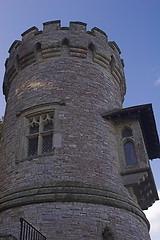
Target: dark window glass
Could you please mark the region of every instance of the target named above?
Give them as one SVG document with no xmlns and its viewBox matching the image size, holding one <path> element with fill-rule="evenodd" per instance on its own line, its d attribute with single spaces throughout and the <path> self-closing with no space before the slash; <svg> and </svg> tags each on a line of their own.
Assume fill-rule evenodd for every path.
<svg viewBox="0 0 160 240">
<path fill-rule="evenodd" d="M 34 116 L 28 118 L 27 141 L 28 143 L 27 156 L 32 156 L 39 155 L 45 153 L 51 152 L 52 150 L 52 146 L 53 126 L 53 112 L 48 112 L 50 113 L 45 113 L 40 115 Z"/>
<path fill-rule="evenodd" d="M 34 138 L 32 138 L 28 140 L 28 151 L 27 155 L 29 156 L 33 156 L 37 155 L 38 145 L 38 137 Z"/>
<path fill-rule="evenodd" d="M 103 239 L 104 240 L 114 240 L 112 233 L 107 229 L 102 233 Z"/>
<path fill-rule="evenodd" d="M 134 144 L 131 142 L 129 141 L 125 143 L 124 146 L 125 157 L 126 163 L 127 166 L 131 165 L 135 165 L 137 163 L 136 152 L 135 154 Z"/>
<path fill-rule="evenodd" d="M 45 153 L 53 151 L 52 150 L 52 134 L 45 136 L 43 136 L 42 143 L 42 153 Z"/>
<path fill-rule="evenodd" d="M 53 130 L 53 123 L 51 121 L 50 123 L 44 124 L 44 128 L 43 129 L 44 131 Z"/>
<path fill-rule="evenodd" d="M 131 137 L 133 136 L 132 131 L 129 129 L 125 129 L 122 133 L 122 138 Z"/>
<path fill-rule="evenodd" d="M 62 42 L 62 45 L 66 45 L 69 46 L 69 40 L 66 38 L 64 38 Z"/>
<path fill-rule="evenodd" d="M 30 134 L 38 133 L 39 131 L 39 126 L 30 126 Z"/>
</svg>

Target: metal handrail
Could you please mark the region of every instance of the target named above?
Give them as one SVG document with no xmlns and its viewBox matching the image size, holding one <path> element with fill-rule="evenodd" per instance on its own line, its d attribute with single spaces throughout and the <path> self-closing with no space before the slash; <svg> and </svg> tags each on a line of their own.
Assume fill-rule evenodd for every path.
<svg viewBox="0 0 160 240">
<path fill-rule="evenodd" d="M 35 228 L 29 223 L 24 219 L 22 218 L 20 218 L 21 227 L 20 236 L 20 240 L 46 240 L 46 237 Z"/>
</svg>

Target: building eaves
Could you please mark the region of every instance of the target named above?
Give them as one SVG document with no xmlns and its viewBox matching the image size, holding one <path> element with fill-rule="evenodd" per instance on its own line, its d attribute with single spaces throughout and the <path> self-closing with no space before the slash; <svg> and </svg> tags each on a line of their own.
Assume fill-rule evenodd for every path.
<svg viewBox="0 0 160 240">
<path fill-rule="evenodd" d="M 107 120 L 114 121 L 118 119 L 123 119 L 121 120 L 128 118 L 133 118 L 139 120 L 144 138 L 144 139 L 146 146 L 147 152 L 150 160 L 151 159 L 160 158 L 160 144 L 156 126 L 154 115 L 152 107 L 152 104 L 147 104 L 143 105 L 135 106 L 132 107 L 115 110 L 111 112 L 109 112 L 102 114 L 102 117 Z"/>
</svg>

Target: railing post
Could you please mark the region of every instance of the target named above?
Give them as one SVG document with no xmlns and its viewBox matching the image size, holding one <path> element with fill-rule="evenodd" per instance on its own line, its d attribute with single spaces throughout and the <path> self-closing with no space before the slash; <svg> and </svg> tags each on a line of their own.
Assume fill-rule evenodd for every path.
<svg viewBox="0 0 160 240">
<path fill-rule="evenodd" d="M 20 234 L 20 240 L 22 240 L 22 236 L 23 228 L 23 220 L 24 219 L 20 218 L 21 227 Z"/>
</svg>

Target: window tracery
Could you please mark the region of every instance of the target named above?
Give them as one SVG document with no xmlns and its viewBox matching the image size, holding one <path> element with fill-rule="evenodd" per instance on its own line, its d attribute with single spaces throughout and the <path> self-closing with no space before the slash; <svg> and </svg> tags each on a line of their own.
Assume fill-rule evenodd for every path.
<svg viewBox="0 0 160 240">
<path fill-rule="evenodd" d="M 122 133 L 122 139 L 124 142 L 123 146 L 125 158 L 126 164 L 126 166 L 130 166 L 138 164 L 137 163 L 137 159 L 134 145 L 133 138 L 132 130 L 128 128 L 125 128 Z"/>
<path fill-rule="evenodd" d="M 27 157 L 39 155 L 45 153 L 51 152 L 52 151 L 53 139 L 53 112 L 49 112 L 51 113 L 45 113 L 40 115 L 32 116 L 27 119 L 28 120 L 28 124 L 27 131 L 28 132 L 27 137 L 28 146 L 27 153 Z"/>
</svg>

